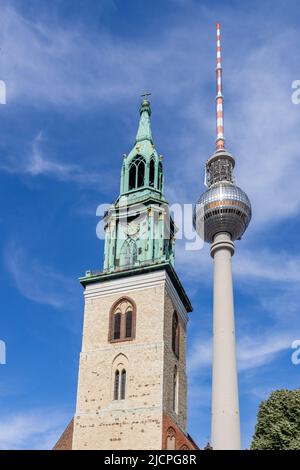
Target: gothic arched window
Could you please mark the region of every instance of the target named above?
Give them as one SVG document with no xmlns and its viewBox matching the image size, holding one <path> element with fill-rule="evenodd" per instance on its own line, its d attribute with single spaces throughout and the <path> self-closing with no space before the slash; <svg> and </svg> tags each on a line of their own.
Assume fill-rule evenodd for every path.
<svg viewBox="0 0 300 470">
<path fill-rule="evenodd" d="M 136 181 L 136 167 L 135 165 L 131 165 L 129 171 L 129 190 L 135 189 Z"/>
<path fill-rule="evenodd" d="M 177 367 L 175 364 L 173 375 L 173 410 L 177 415 L 178 411 L 178 372 Z"/>
<path fill-rule="evenodd" d="M 176 312 L 174 310 L 172 321 L 172 349 L 177 358 L 178 356 L 179 358 L 179 345 L 180 329 L 179 325 L 178 316 Z"/>
<path fill-rule="evenodd" d="M 110 312 L 109 331 L 109 341 L 114 342 L 132 340 L 135 338 L 136 314 L 136 307 L 134 302 L 130 299 L 126 297 L 123 297 L 115 303 L 112 307 Z"/>
<path fill-rule="evenodd" d="M 120 255 L 120 266 L 133 266 L 138 260 L 138 254 L 136 241 L 130 238 L 128 238 L 123 244 Z"/>
<path fill-rule="evenodd" d="M 126 311 L 125 316 L 125 336 L 126 338 L 130 338 L 132 335 L 132 319 L 133 313 L 130 309 Z"/>
<path fill-rule="evenodd" d="M 123 400 L 126 398 L 127 390 L 126 392 L 127 384 L 127 371 L 129 366 L 128 359 L 124 354 L 120 353 L 115 358 L 112 364 L 112 400 Z"/>
<path fill-rule="evenodd" d="M 162 164 L 163 163 L 159 162 L 158 169 L 158 188 L 161 192 L 163 188 L 163 169 Z"/>
<path fill-rule="evenodd" d="M 132 160 L 129 170 L 129 190 L 135 189 L 144 186 L 145 174 L 145 160 L 142 156 L 138 155 Z"/>
<path fill-rule="evenodd" d="M 175 428 L 169 427 L 166 434 L 166 450 L 175 450 L 176 448 L 176 433 L 174 429 Z"/>
<path fill-rule="evenodd" d="M 121 387 L 120 398 L 121 400 L 125 399 L 126 393 L 126 371 L 124 368 L 121 373 Z"/>
<path fill-rule="evenodd" d="M 154 187 L 155 185 L 155 163 L 153 157 L 150 162 L 149 173 L 149 186 Z"/>
<path fill-rule="evenodd" d="M 113 318 L 114 325 L 114 338 L 115 340 L 120 339 L 121 327 L 121 312 L 118 310 L 117 309 L 115 313 L 114 314 L 114 320 Z"/>
<path fill-rule="evenodd" d="M 145 163 L 144 159 L 141 158 L 138 163 L 137 168 L 137 188 L 144 186 L 145 170 Z"/>
<path fill-rule="evenodd" d="M 118 400 L 119 398 L 119 388 L 120 374 L 118 368 L 115 372 L 114 381 L 114 400 Z"/>
</svg>

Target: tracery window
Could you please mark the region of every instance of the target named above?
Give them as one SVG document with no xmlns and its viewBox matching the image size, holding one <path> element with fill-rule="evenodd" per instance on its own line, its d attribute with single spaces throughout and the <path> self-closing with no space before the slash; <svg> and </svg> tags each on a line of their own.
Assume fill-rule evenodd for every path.
<svg viewBox="0 0 300 470">
<path fill-rule="evenodd" d="M 120 255 L 120 266 L 132 266 L 137 262 L 138 258 L 138 253 L 136 241 L 130 238 L 126 240 L 125 240 L 122 246 Z"/>
<path fill-rule="evenodd" d="M 175 450 L 176 448 L 176 433 L 174 429 L 175 428 L 169 427 L 167 431 L 166 444 L 166 449 L 169 450 Z"/>
<path fill-rule="evenodd" d="M 119 390 L 120 374 L 118 368 L 115 372 L 114 381 L 114 400 L 118 400 L 119 398 Z"/>
<path fill-rule="evenodd" d="M 124 354 L 120 353 L 115 358 L 112 364 L 112 398 L 114 401 L 126 399 L 127 395 L 127 373 L 129 365 L 128 362 L 128 358 Z"/>
<path fill-rule="evenodd" d="M 126 338 L 130 338 L 132 335 L 132 320 L 133 314 L 132 310 L 127 310 L 125 314 L 125 336 Z"/>
<path fill-rule="evenodd" d="M 120 339 L 121 329 L 121 313 L 120 311 L 116 311 L 114 315 L 114 326 L 113 324 L 114 332 L 113 337 L 115 340 Z"/>
<path fill-rule="evenodd" d="M 120 398 L 121 400 L 125 399 L 126 393 L 126 371 L 124 368 L 121 373 L 121 383 Z"/>
<path fill-rule="evenodd" d="M 135 337 L 136 315 L 136 307 L 134 302 L 130 299 L 126 297 L 123 297 L 113 305 L 110 312 L 109 331 L 109 342 L 115 342 L 129 340 L 133 340 Z"/>
<path fill-rule="evenodd" d="M 162 164 L 163 163 L 159 162 L 158 169 L 158 188 L 161 192 L 163 188 L 163 169 Z"/>
<path fill-rule="evenodd" d="M 144 186 L 145 178 L 145 159 L 140 155 L 136 155 L 138 156 L 135 156 L 130 165 L 129 170 L 129 190 L 137 189 L 138 188 Z"/>
<path fill-rule="evenodd" d="M 149 186 L 154 187 L 155 185 L 155 163 L 153 157 L 150 162 L 149 173 Z"/>
</svg>

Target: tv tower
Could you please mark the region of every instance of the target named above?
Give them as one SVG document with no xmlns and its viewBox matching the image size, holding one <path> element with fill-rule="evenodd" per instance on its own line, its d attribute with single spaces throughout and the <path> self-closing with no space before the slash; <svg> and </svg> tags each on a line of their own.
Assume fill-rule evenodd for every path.
<svg viewBox="0 0 300 470">
<path fill-rule="evenodd" d="M 231 261 L 235 249 L 234 241 L 241 238 L 251 220 L 251 204 L 246 194 L 234 182 L 233 172 L 235 161 L 232 155 L 225 149 L 223 111 L 222 75 L 220 35 L 220 23 L 217 23 L 217 65 L 216 69 L 217 85 L 216 108 L 216 127 L 217 135 L 215 152 L 207 161 L 205 167 L 205 179 L 208 189 L 203 193 L 195 207 L 194 218 L 194 224 L 198 234 L 207 242 L 211 244 L 210 251 L 214 264 L 213 315 L 213 355 L 212 378 L 212 414 L 211 435 L 212 447 L 216 450 L 230 449 L 237 450 L 241 448 L 239 406 L 236 353 L 234 306 Z"/>
</svg>

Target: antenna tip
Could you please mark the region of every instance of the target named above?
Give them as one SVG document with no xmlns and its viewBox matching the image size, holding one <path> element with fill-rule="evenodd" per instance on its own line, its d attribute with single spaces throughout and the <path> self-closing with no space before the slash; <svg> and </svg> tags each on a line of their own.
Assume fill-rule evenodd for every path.
<svg viewBox="0 0 300 470">
<path fill-rule="evenodd" d="M 216 25 L 216 29 L 220 29 L 220 22 L 217 22 Z"/>
</svg>

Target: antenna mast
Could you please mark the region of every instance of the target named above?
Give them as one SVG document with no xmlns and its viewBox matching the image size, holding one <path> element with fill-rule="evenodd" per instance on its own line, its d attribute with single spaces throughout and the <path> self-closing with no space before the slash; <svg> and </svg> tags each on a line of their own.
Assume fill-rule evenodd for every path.
<svg viewBox="0 0 300 470">
<path fill-rule="evenodd" d="M 216 75 L 217 86 L 216 107 L 216 129 L 217 133 L 216 144 L 216 150 L 224 150 L 225 148 L 224 130 L 223 113 L 223 106 L 222 83 L 222 75 L 221 54 L 220 31 L 220 25 L 219 21 L 216 25 L 217 54 Z"/>
</svg>

